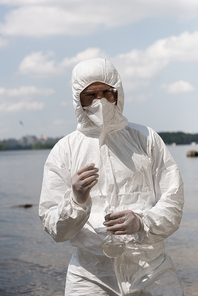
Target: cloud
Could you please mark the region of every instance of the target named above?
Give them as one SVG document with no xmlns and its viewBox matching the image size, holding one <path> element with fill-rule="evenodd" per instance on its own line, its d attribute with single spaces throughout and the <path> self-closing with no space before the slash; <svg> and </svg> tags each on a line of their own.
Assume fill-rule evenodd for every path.
<svg viewBox="0 0 198 296">
<path fill-rule="evenodd" d="M 28 6 L 31 5 L 44 4 L 48 4 L 57 2 L 61 2 L 58 0 L 0 0 L 0 4 L 13 6 L 24 5 Z"/>
<path fill-rule="evenodd" d="M 116 56 L 111 59 L 119 71 L 128 89 L 131 90 L 137 89 L 143 86 L 147 86 L 151 80 L 155 77 L 166 67 L 171 63 L 180 62 L 198 62 L 198 31 L 191 34 L 189 32 L 185 32 L 178 36 L 172 36 L 163 39 L 159 39 L 144 50 L 138 50 L 134 49 L 130 52 Z"/>
<path fill-rule="evenodd" d="M 4 35 L 19 36 L 29 36 L 36 37 L 60 35 L 85 35 L 90 34 L 101 28 L 105 29 L 108 28 L 135 23 L 147 18 L 156 18 L 168 16 L 180 19 L 191 19 L 198 16 L 198 5 L 197 1 L 191 0 L 174 0 L 176 1 L 169 0 L 165 1 L 153 0 L 133 0 L 135 1 L 127 0 L 123 1 L 113 0 L 115 1 L 110 0 L 107 6 L 106 0 L 101 0 L 96 10 L 95 4 L 90 0 L 86 0 L 82 1 L 78 0 L 40 0 L 0 0 L 0 4 L 9 5 L 11 8 L 5 16 L 4 22 L 0 24 L 0 33 Z"/>
<path fill-rule="evenodd" d="M 59 120 L 55 120 L 53 123 L 53 125 L 57 126 L 62 125 L 63 125 L 67 122 L 65 120 L 57 119 Z"/>
<path fill-rule="evenodd" d="M 50 131 L 55 130 L 57 133 L 57 127 L 58 129 L 59 134 L 61 129 L 62 129 L 64 135 L 66 128 L 67 130 L 70 126 L 74 126 L 76 125 L 76 121 L 71 119 L 72 120 L 68 119 L 69 120 L 61 119 L 57 119 L 53 121 L 49 126 L 49 128 L 52 130 Z"/>
<path fill-rule="evenodd" d="M 73 108 L 73 103 L 70 99 L 70 101 L 64 101 L 60 102 L 60 104 L 59 105 L 63 107 L 68 107 L 72 106 Z"/>
<path fill-rule="evenodd" d="M 42 95 L 46 96 L 51 95 L 55 93 L 53 89 L 38 88 L 34 86 L 21 86 L 23 87 L 12 89 L 0 88 L 0 99 L 2 96 L 11 97 L 31 97 L 37 95 Z"/>
<path fill-rule="evenodd" d="M 25 57 L 20 64 L 19 69 L 20 73 L 25 74 L 27 74 L 38 77 L 48 77 L 56 75 L 60 75 L 64 73 L 67 69 L 75 66 L 79 62 L 89 58 L 104 57 L 105 57 L 105 55 L 100 49 L 96 48 L 89 48 L 87 49 L 77 54 L 77 55 L 70 58 L 65 58 L 62 62 L 58 64 L 53 58 L 54 58 L 54 56 L 52 52 L 48 53 L 39 52 L 35 52 Z"/>
<path fill-rule="evenodd" d="M 13 113 L 23 111 L 23 110 L 30 111 L 42 110 L 44 108 L 44 104 L 43 102 L 39 102 L 33 101 L 27 102 L 23 101 L 19 102 L 7 102 L 3 101 L 5 102 L 0 102 L 0 112 L 5 112 L 9 113 L 11 112 Z"/>
<path fill-rule="evenodd" d="M 165 84 L 161 86 L 162 88 L 166 89 L 167 93 L 172 94 L 180 94 L 184 93 L 193 92 L 195 90 L 193 86 L 188 82 L 186 81 L 180 80 L 168 85 Z"/>
<path fill-rule="evenodd" d="M 159 39 L 144 50 L 140 50 L 134 49 L 127 53 L 118 55 L 110 58 L 106 53 L 97 48 L 88 48 L 85 50 L 70 58 L 65 58 L 59 63 L 56 62 L 54 53 L 35 52 L 25 57 L 19 67 L 20 73 L 41 77 L 47 77 L 55 75 L 63 75 L 68 69 L 70 70 L 80 61 L 90 58 L 102 57 L 111 60 L 118 70 L 121 75 L 125 87 L 127 91 L 132 91 L 149 85 L 150 81 L 156 77 L 163 69 L 172 63 L 179 62 L 177 63 L 186 62 L 198 62 L 198 32 L 191 33 L 185 32 L 177 36 L 171 36 L 163 39 Z"/>
<path fill-rule="evenodd" d="M 23 74 L 29 74 L 35 76 L 42 77 L 46 77 L 60 74 L 63 72 L 62 71 L 61 67 L 59 67 L 55 66 L 55 61 L 50 58 L 53 56 L 53 53 L 51 52 L 44 54 L 41 52 L 35 52 L 25 57 L 20 64 L 19 69 L 19 71 Z"/>
<path fill-rule="evenodd" d="M 73 67 L 78 63 L 84 60 L 88 59 L 99 58 L 97 57 L 105 58 L 108 56 L 102 51 L 98 48 L 87 48 L 87 49 L 83 51 L 78 53 L 76 56 L 69 58 L 65 58 L 60 65 L 63 68 Z"/>
<path fill-rule="evenodd" d="M 146 94 L 140 94 L 136 95 L 129 95 L 126 99 L 125 101 L 129 103 L 130 102 L 139 102 L 141 103 L 149 100 L 149 98 L 153 95 L 149 94 L 145 95 Z"/>
<path fill-rule="evenodd" d="M 8 42 L 8 41 L 0 37 L 0 47 L 4 47 L 7 46 Z"/>
<path fill-rule="evenodd" d="M 54 90 L 52 89 L 47 89 L 37 88 L 34 86 L 24 86 L 19 88 L 13 89 L 0 88 L 0 112 L 18 112 L 24 110 L 29 111 L 42 110 L 44 107 L 44 103 L 42 102 L 37 101 L 33 100 L 34 95 L 35 96 L 48 96 L 54 94 Z"/>
<path fill-rule="evenodd" d="M 0 24 L 0 33 L 4 35 L 17 36 L 22 36 L 41 37 L 45 36 L 66 35 L 86 35 L 93 32 L 96 28 L 98 24 L 98 20 L 92 15 L 89 17 L 85 17 L 84 13 L 79 11 L 76 13 L 75 9 L 72 10 L 56 6 L 23 6 L 12 10 L 7 14 L 5 18 L 5 22 Z"/>
</svg>

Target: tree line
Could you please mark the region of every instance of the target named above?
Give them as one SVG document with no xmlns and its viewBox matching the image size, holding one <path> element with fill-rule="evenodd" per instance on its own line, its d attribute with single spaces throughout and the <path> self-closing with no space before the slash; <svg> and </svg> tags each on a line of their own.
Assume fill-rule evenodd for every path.
<svg viewBox="0 0 198 296">
<path fill-rule="evenodd" d="M 159 134 L 165 143 L 165 144 L 170 145 L 174 143 L 177 145 L 188 145 L 194 142 L 194 143 L 198 143 L 198 134 L 193 134 L 181 132 L 161 132 L 157 133 Z M 54 139 L 51 138 L 50 141 L 44 143 L 39 141 L 31 145 L 20 145 L 16 140 L 13 145 L 7 144 L 10 142 L 8 141 L 0 141 L 0 151 L 9 150 L 18 150 L 37 149 L 49 149 L 53 148 L 53 147 L 59 139 L 60 138 Z"/>
<path fill-rule="evenodd" d="M 175 143 L 177 145 L 188 145 L 194 142 L 197 143 L 198 143 L 198 134 L 194 134 L 181 132 L 161 132 L 157 133 L 159 134 L 165 143 L 165 144 L 169 145 Z"/>
<path fill-rule="evenodd" d="M 28 150 L 45 149 L 52 149 L 53 147 L 56 143 L 57 142 L 45 143 L 39 142 L 35 144 L 25 146 L 19 145 L 20 144 L 11 147 L 6 145 L 5 143 L 1 142 L 0 143 L 0 151 L 11 150 Z"/>
</svg>

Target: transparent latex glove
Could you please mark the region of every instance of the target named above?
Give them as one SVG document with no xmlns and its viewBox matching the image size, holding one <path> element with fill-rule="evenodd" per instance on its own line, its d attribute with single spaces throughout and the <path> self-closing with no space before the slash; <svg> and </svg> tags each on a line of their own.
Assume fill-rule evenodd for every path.
<svg viewBox="0 0 198 296">
<path fill-rule="evenodd" d="M 97 174 L 99 170 L 99 169 L 94 166 L 96 165 L 92 163 L 83 167 L 79 170 L 71 177 L 71 181 L 73 190 L 75 197 L 75 201 L 80 204 L 83 203 L 84 203 L 88 200 L 91 188 L 98 182 L 98 179 L 99 175 Z"/>
<path fill-rule="evenodd" d="M 125 211 L 116 212 L 109 214 L 105 216 L 105 222 L 103 223 L 106 228 L 106 230 L 116 235 L 129 235 L 134 234 L 138 232 L 141 226 L 140 220 L 139 218 L 133 211 L 129 210 L 125 210 Z"/>
<path fill-rule="evenodd" d="M 115 258 L 121 255 L 125 250 L 125 243 L 122 237 L 120 236 L 113 235 L 112 232 L 108 232 L 108 234 L 104 240 L 102 244 L 103 252 L 107 257 L 111 258 Z M 113 213 L 112 209 L 110 208 L 109 207 L 109 211 L 107 207 L 105 218 L 106 217 L 107 217 Z"/>
</svg>

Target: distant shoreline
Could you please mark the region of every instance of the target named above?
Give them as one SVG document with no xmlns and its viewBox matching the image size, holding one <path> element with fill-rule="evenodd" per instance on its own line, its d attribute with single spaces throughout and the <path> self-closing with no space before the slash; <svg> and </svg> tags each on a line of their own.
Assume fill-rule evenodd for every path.
<svg viewBox="0 0 198 296">
<path fill-rule="evenodd" d="M 52 149 L 53 147 L 56 143 L 51 143 L 45 144 L 41 143 L 37 143 L 37 144 L 26 146 L 22 146 L 16 145 L 18 146 L 9 147 L 3 146 L 3 148 L 0 144 L 0 151 L 6 151 L 27 150 L 35 150 L 48 149 Z M 0 143 L 1 145 L 1 141 Z"/>
<path fill-rule="evenodd" d="M 24 136 L 19 140 L 13 139 L 9 139 L 0 141 L 0 151 L 17 150 L 29 150 L 52 149 L 53 147 L 61 138 L 49 138 L 47 137 L 39 139 L 37 137 L 33 136 Z M 162 138 L 166 145 L 186 145 L 197 144 L 198 142 L 198 133 L 194 134 L 181 132 L 159 132 L 160 137 Z"/>
</svg>

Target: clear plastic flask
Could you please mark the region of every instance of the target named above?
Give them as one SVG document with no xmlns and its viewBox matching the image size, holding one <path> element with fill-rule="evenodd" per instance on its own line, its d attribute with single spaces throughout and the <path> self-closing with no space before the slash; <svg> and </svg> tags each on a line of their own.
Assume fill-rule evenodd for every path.
<svg viewBox="0 0 198 296">
<path fill-rule="evenodd" d="M 103 252 L 107 257 L 111 258 L 115 258 L 119 256 L 124 252 L 125 248 L 125 243 L 122 237 L 114 235 L 111 233 L 110 232 L 104 240 L 102 244 Z"/>
</svg>

